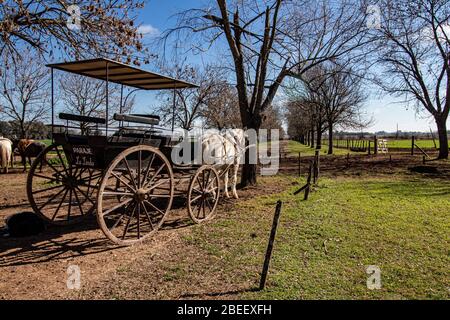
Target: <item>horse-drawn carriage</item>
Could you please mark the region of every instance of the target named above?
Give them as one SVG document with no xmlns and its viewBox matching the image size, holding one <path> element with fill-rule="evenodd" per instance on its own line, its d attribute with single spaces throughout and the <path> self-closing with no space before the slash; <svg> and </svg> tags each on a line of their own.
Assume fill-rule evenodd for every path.
<svg viewBox="0 0 450 320">
<path fill-rule="evenodd" d="M 118 245 L 128 245 L 139 242 L 153 234 L 160 228 L 171 208 L 175 195 L 185 195 L 187 209 L 192 220 L 198 223 L 211 218 L 217 206 L 220 193 L 220 181 L 218 171 L 211 165 L 178 165 L 172 162 L 171 153 L 176 143 L 172 137 L 172 133 L 166 134 L 159 126 L 159 117 L 150 115 L 115 113 L 112 118 L 118 125 L 113 128 L 108 113 L 108 86 L 110 82 L 146 90 L 154 90 L 194 88 L 194 84 L 149 72 L 107 59 L 96 59 L 50 65 L 52 78 L 52 144 L 43 151 L 33 163 L 28 176 L 27 185 L 27 194 L 33 210 L 50 224 L 61 225 L 76 223 L 91 214 L 95 214 L 99 225 L 105 236 Z M 65 71 L 106 81 L 106 110 L 104 118 L 83 116 L 64 113 L 58 114 L 63 124 L 55 124 L 54 119 L 55 111 L 53 77 L 54 69 Z M 70 124 L 75 122 L 89 123 L 93 128 L 87 132 L 79 133 Z M 44 169 L 40 169 L 44 163 Z"/>
</svg>

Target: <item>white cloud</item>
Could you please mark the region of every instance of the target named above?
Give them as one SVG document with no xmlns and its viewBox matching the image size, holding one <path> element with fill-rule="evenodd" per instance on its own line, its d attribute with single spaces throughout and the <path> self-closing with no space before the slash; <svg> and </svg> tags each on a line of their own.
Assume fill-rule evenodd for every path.
<svg viewBox="0 0 450 320">
<path fill-rule="evenodd" d="M 160 30 L 157 28 L 149 24 L 144 24 L 140 26 L 139 26 L 137 30 L 137 32 L 142 34 L 144 38 L 145 37 L 154 37 L 159 35 L 160 34 Z"/>
</svg>

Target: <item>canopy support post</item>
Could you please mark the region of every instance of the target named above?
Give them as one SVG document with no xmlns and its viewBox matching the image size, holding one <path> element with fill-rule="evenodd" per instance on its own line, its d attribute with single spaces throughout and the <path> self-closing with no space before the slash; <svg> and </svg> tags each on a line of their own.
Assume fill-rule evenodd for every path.
<svg viewBox="0 0 450 320">
<path fill-rule="evenodd" d="M 174 131 L 175 123 L 175 114 L 176 100 L 175 102 L 176 98 L 176 83 L 174 83 L 173 95 L 173 99 L 172 114 L 172 132 Z"/>
<path fill-rule="evenodd" d="M 120 99 L 119 113 L 122 114 L 123 112 L 123 84 L 121 84 Z M 119 126 L 122 127 L 123 123 L 123 121 L 120 121 Z"/>
<path fill-rule="evenodd" d="M 109 110 L 109 64 L 107 60 L 106 65 L 106 117 L 105 121 L 106 129 L 106 138 L 108 135 L 108 128 Z"/>
<path fill-rule="evenodd" d="M 54 143 L 54 105 L 54 77 L 53 68 L 51 68 L 51 119 L 51 124 L 52 128 L 51 133 L 52 133 L 51 140 L 52 138 L 52 143 Z"/>
</svg>

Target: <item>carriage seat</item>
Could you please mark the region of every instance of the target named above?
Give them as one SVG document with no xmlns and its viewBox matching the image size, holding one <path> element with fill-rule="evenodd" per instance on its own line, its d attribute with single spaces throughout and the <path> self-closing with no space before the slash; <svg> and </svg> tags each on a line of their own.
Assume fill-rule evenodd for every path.
<svg viewBox="0 0 450 320">
<path fill-rule="evenodd" d="M 60 113 L 59 116 L 60 119 L 70 121 L 84 122 L 88 123 L 101 124 L 106 124 L 106 120 L 103 118 L 87 116 L 75 115 L 74 114 Z"/>
<path fill-rule="evenodd" d="M 115 113 L 113 118 L 117 121 L 122 121 L 136 123 L 154 125 L 158 125 L 160 121 L 160 117 L 155 115 L 137 114 L 123 114 Z"/>
</svg>

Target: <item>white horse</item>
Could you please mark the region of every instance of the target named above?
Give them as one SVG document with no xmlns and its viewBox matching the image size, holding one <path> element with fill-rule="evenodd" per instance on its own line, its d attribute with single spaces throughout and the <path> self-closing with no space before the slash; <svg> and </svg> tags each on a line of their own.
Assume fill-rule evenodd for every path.
<svg viewBox="0 0 450 320">
<path fill-rule="evenodd" d="M 12 150 L 12 141 L 6 138 L 0 137 L 0 162 L 4 173 L 8 173 L 8 168 L 11 160 Z"/>
<path fill-rule="evenodd" d="M 244 155 L 245 147 L 245 137 L 244 130 L 240 129 L 230 129 L 221 134 L 217 133 L 208 133 L 202 136 L 202 146 L 203 162 L 209 164 L 214 165 L 221 175 L 223 173 L 224 183 L 224 190 L 226 198 L 230 198 L 228 191 L 229 173 L 231 173 L 231 188 L 234 198 L 238 199 L 238 196 L 236 188 L 238 171 L 241 160 Z"/>
</svg>

